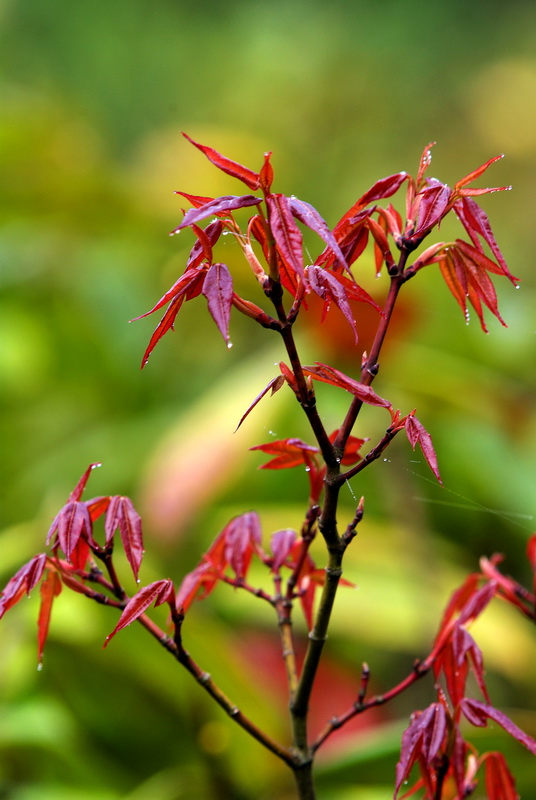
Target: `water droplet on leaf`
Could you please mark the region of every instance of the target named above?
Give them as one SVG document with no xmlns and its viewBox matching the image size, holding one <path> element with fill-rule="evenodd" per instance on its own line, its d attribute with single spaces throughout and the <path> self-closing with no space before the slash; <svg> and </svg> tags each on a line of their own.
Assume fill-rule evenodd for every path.
<svg viewBox="0 0 536 800">
<path fill-rule="evenodd" d="M 227 344 L 227 349 L 231 349 L 233 347 L 233 343 L 229 341 Z"/>
</svg>

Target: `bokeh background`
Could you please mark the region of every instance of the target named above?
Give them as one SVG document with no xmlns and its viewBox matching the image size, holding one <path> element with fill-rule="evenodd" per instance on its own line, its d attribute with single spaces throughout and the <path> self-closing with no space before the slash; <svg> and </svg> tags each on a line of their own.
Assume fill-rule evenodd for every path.
<svg viewBox="0 0 536 800">
<path fill-rule="evenodd" d="M 128 493 L 144 517 L 147 552 L 142 582 L 168 576 L 179 582 L 231 515 L 256 507 L 266 533 L 302 522 L 305 474 L 257 472 L 261 459 L 247 448 L 271 439 L 309 435 L 288 391 L 265 400 L 236 435 L 233 428 L 246 406 L 271 377 L 282 354 L 278 338 L 233 317 L 229 352 L 199 299 L 182 310 L 175 333 L 166 336 L 142 373 L 139 362 L 156 320 L 127 321 L 149 309 L 181 272 L 192 239 L 166 236 L 182 217 L 175 189 L 209 195 L 241 191 L 180 137 L 181 130 L 256 169 L 265 150 L 273 150 L 277 189 L 314 203 L 331 225 L 379 177 L 416 166 L 424 144 L 437 139 L 431 174 L 451 183 L 496 153 L 508 155 L 491 170 L 485 185 L 513 184 L 515 190 L 482 199 L 511 269 L 523 281 L 520 291 L 499 280 L 500 304 L 508 329 L 490 317 L 487 337 L 474 319 L 469 327 L 434 269 L 407 287 L 384 357 L 376 389 L 403 410 L 414 408 L 434 438 L 446 489 L 439 489 L 422 458 L 401 441 L 351 489 L 366 496 L 367 514 L 348 560 L 347 574 L 360 588 L 341 592 L 317 698 L 315 729 L 353 702 L 363 659 L 371 665 L 373 690 L 383 691 L 407 673 L 414 658 L 426 654 L 448 595 L 485 553 L 506 552 L 507 570 L 526 583 L 531 579 L 524 553 L 533 523 L 535 472 L 534 184 L 536 177 L 536 11 L 531 0 L 383 1 L 305 0 L 122 0 L 3 0 L 0 4 L 0 205 L 2 519 L 0 568 L 4 581 L 42 546 L 50 521 L 89 462 L 104 462 L 92 476 L 88 495 Z M 38 595 L 7 614 L 0 630 L 0 799 L 5 800 L 171 800 L 217 798 L 282 800 L 293 796 L 287 771 L 224 718 L 187 675 L 134 625 L 103 652 L 102 641 L 116 623 L 113 613 L 65 593 L 56 604 L 43 670 L 37 672 L 34 635 Z M 189 650 L 239 704 L 281 739 L 287 737 L 284 686 L 274 621 L 264 607 L 223 587 L 191 611 L 185 630 Z M 319 795 L 325 800 L 379 800 L 391 795 L 400 738 L 410 712 L 432 700 L 431 680 L 426 679 L 398 701 L 334 736 L 318 764 Z M 484 650 L 493 699 L 521 726 L 536 736 L 535 629 L 497 602 L 474 630 Z M 337 312 L 321 328 L 313 310 L 298 334 L 305 361 L 326 360 L 352 371 L 356 357 Z M 473 734 L 478 749 L 505 748 L 523 797 L 534 796 L 534 763 L 521 746 L 494 728 Z M 221 251 L 243 293 L 258 301 L 257 291 L 230 240 Z M 346 400 L 323 386 L 319 391 L 327 427 L 337 427 Z M 386 282 L 374 280 L 372 257 L 364 257 L 359 278 L 380 297 Z M 380 411 L 364 415 L 360 434 L 374 436 L 386 423 Z M 352 518 L 354 499 L 348 490 L 340 519 Z M 366 341 L 369 315 L 361 311 L 362 341 Z M 459 235 L 455 222 L 442 235 Z M 313 258 L 319 243 L 307 239 Z"/>
</svg>

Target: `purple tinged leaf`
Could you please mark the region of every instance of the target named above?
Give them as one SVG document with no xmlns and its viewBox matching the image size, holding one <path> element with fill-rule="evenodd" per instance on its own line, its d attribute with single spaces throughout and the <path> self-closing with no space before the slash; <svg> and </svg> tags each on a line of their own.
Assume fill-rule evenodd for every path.
<svg viewBox="0 0 536 800">
<path fill-rule="evenodd" d="M 271 390 L 271 395 L 275 394 L 285 384 L 285 379 L 283 375 L 279 375 L 272 379 L 268 384 L 255 398 L 242 416 L 234 432 L 236 432 L 249 414 L 263 397 Z"/>
<path fill-rule="evenodd" d="M 536 740 L 527 734 L 511 721 L 509 717 L 502 712 L 490 705 L 474 699 L 468 698 L 464 698 L 461 702 L 461 710 L 471 724 L 477 727 L 487 727 L 488 718 L 494 721 L 502 727 L 512 736 L 527 748 L 532 754 L 536 755 Z"/>
<path fill-rule="evenodd" d="M 312 205 L 293 196 L 289 197 L 289 206 L 294 217 L 318 234 L 326 243 L 338 260 L 340 265 L 349 272 L 350 271 L 343 254 L 333 234 L 330 230 L 327 224 L 316 209 Z"/>
<path fill-rule="evenodd" d="M 248 512 L 231 520 L 224 530 L 225 548 L 225 559 L 234 571 L 237 579 L 245 579 L 248 568 L 254 548 L 259 547 L 262 537 L 259 516 L 254 512 Z"/>
<path fill-rule="evenodd" d="M 129 600 L 122 613 L 117 625 L 110 635 L 107 636 L 104 645 L 105 648 L 110 640 L 122 629 L 128 626 L 137 619 L 154 603 L 155 607 L 162 604 L 167 601 L 171 600 L 173 596 L 173 584 L 169 579 L 165 579 L 154 582 L 143 588 Z"/>
<path fill-rule="evenodd" d="M 439 703 L 433 703 L 426 709 L 413 715 L 412 721 L 404 733 L 402 739 L 401 755 L 396 767 L 396 775 L 395 798 L 396 798 L 404 782 L 408 777 L 415 762 L 421 757 L 425 759 L 427 766 L 431 763 L 439 751 L 447 729 L 447 722 L 445 708 Z"/>
<path fill-rule="evenodd" d="M 204 280 L 202 292 L 207 299 L 209 310 L 217 326 L 225 341 L 229 344 L 229 336 L 228 332 L 233 294 L 233 284 L 231 275 L 227 266 L 222 263 L 215 263 L 209 269 Z"/>
<path fill-rule="evenodd" d="M 262 199 L 251 195 L 238 196 L 230 195 L 220 197 L 213 200 L 198 208 L 191 209 L 186 213 L 182 222 L 179 226 L 172 231 L 170 235 L 174 235 L 183 229 L 209 216 L 259 204 Z"/>
<path fill-rule="evenodd" d="M 511 274 L 507 266 L 503 256 L 492 231 L 489 219 L 483 209 L 472 199 L 465 197 L 454 204 L 454 210 L 476 247 L 480 250 L 483 250 L 477 236 L 481 236 L 486 242 L 494 255 L 504 274 L 516 286 L 519 280 Z"/>
<path fill-rule="evenodd" d="M 78 501 L 70 501 L 64 506 L 56 516 L 49 530 L 47 537 L 47 545 L 51 540 L 53 535 L 57 532 L 58 540 L 60 546 L 65 554 L 68 561 L 80 538 L 84 535 L 86 539 L 92 540 L 92 521 L 87 507 L 85 503 Z"/>
<path fill-rule="evenodd" d="M 284 562 L 290 553 L 297 537 L 295 531 L 291 529 L 284 529 L 274 533 L 271 538 L 270 544 L 273 555 L 272 564 L 272 572 L 277 573 Z"/>
<path fill-rule="evenodd" d="M 106 514 L 105 522 L 106 544 L 110 543 L 116 530 L 119 529 L 121 538 L 127 559 L 132 569 L 135 578 L 137 581 L 143 554 L 142 525 L 140 516 L 136 511 L 130 498 L 122 496 L 112 496 Z"/>
<path fill-rule="evenodd" d="M 333 273 L 314 265 L 308 267 L 307 271 L 311 287 L 316 294 L 327 301 L 332 300 L 342 312 L 350 325 L 354 333 L 356 344 L 358 339 L 356 325 L 346 292 L 342 284 Z"/>
<path fill-rule="evenodd" d="M 289 200 L 284 194 L 271 194 L 265 197 L 269 211 L 269 221 L 271 230 L 274 237 L 278 252 L 288 269 L 302 277 L 304 276 L 302 241 L 302 235 L 293 218 Z"/>
<path fill-rule="evenodd" d="M 402 184 L 408 177 L 406 172 L 400 172 L 379 180 L 346 212 L 334 229 L 334 233 L 337 234 L 344 227 L 346 222 L 363 210 L 367 206 L 374 203 L 378 200 L 387 198 L 395 194 Z"/>
</svg>

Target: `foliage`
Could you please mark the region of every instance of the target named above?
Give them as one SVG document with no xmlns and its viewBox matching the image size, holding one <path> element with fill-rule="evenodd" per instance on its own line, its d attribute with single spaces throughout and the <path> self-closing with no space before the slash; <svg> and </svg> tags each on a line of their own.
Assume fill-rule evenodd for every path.
<svg viewBox="0 0 536 800">
<path fill-rule="evenodd" d="M 536 742 L 490 702 L 481 652 L 468 629 L 495 596 L 505 600 L 533 621 L 536 616 L 535 595 L 498 569 L 499 556 L 481 560 L 481 572 L 471 575 L 451 597 L 428 657 L 416 661 L 409 675 L 381 694 L 369 695 L 370 669 L 364 663 L 355 701 L 343 715 L 333 716 L 313 739 L 308 724 L 310 702 L 339 585 L 352 585 L 342 578 L 342 562 L 365 512 L 362 497 L 342 533 L 337 522 L 340 488 L 383 455 L 397 434 L 404 431 L 413 450 L 418 445 L 436 479 L 441 483 L 438 461 L 430 434 L 412 411 L 404 414 L 370 387 L 378 372 L 380 355 L 401 288 L 425 268 L 435 264 L 467 320 L 469 303 L 486 332 L 485 307 L 503 324 L 491 275 L 505 277 L 516 285 L 497 243 L 486 214 L 473 198 L 510 187 L 485 189 L 468 187 L 498 159 L 494 157 L 450 187 L 426 175 L 433 145 L 425 147 L 415 178 L 402 171 L 374 183 L 331 229 L 313 206 L 295 197 L 272 192 L 274 175 L 269 152 L 256 172 L 187 137 L 216 167 L 257 193 L 209 197 L 177 192 L 192 205 L 172 234 L 189 228 L 195 237 L 183 274 L 144 317 L 167 306 L 142 358 L 142 368 L 163 336 L 171 330 L 184 303 L 202 296 L 227 347 L 232 309 L 281 336 L 289 364 L 281 360 L 278 373 L 244 410 L 238 428 L 268 393 L 290 387 L 307 419 L 316 444 L 294 437 L 272 441 L 252 448 L 273 457 L 261 467 L 274 470 L 303 467 L 309 478 L 309 495 L 300 532 L 287 527 L 272 534 L 269 551 L 264 549 L 260 517 L 252 510 L 230 519 L 197 565 L 177 588 L 169 578 L 156 580 L 129 597 L 119 578 L 114 557 L 116 531 L 136 581 L 143 556 L 141 520 L 129 497 L 109 496 L 81 500 L 94 465 L 88 467 L 50 527 L 47 542 L 51 551 L 36 555 L 11 578 L 0 596 L 0 616 L 40 583 L 41 605 L 38 621 L 38 656 L 41 661 L 53 604 L 63 586 L 122 613 L 105 643 L 136 620 L 184 667 L 233 720 L 292 770 L 300 798 L 315 797 L 312 768 L 316 752 L 332 734 L 356 716 L 391 701 L 432 671 L 438 698 L 423 711 L 416 711 L 404 735 L 395 781 L 395 799 L 417 766 L 421 774 L 404 798 L 420 790 L 428 800 L 468 797 L 476 791 L 478 770 L 483 767 L 489 800 L 517 798 L 514 779 L 501 752 L 488 752 L 480 757 L 461 731 L 462 719 L 479 728 L 493 720 L 535 755 Z M 193 601 L 206 598 L 220 582 L 246 592 L 274 608 L 279 630 L 288 688 L 292 743 L 289 747 L 274 739 L 236 706 L 184 647 L 182 628 Z M 358 379 L 327 363 L 302 364 L 292 329 L 315 295 L 322 301 L 324 318 L 336 306 L 358 341 L 354 304 L 365 303 L 377 310 L 378 322 L 370 353 L 363 353 Z M 236 293 L 230 266 L 216 259 L 214 252 L 223 234 L 233 235 L 271 311 Z M 356 282 L 351 269 L 371 243 L 377 272 L 389 275 L 389 290 L 382 307 Z M 325 383 L 351 396 L 339 428 L 328 433 L 317 408 L 315 382 Z M 365 454 L 360 451 L 369 439 L 351 435 L 364 404 L 390 414 L 386 431 Z M 411 257 L 451 211 L 460 221 L 470 241 L 437 242 Z M 309 630 L 308 648 L 300 664 L 291 625 L 297 600 Z M 325 246 L 313 264 L 306 263 L 301 223 L 319 237 Z M 152 604 L 169 606 L 171 636 L 146 615 Z M 256 561 L 271 575 L 271 591 L 250 583 L 250 569 Z M 318 568 L 309 550 L 318 532 L 324 540 L 326 567 Z M 387 200 L 406 186 L 404 216 Z M 472 674 L 485 703 L 468 695 L 467 678 Z M 535 536 L 528 543 L 529 562 L 535 570 Z M 94 523 L 104 518 L 104 540 L 101 544 Z M 241 210 L 254 210 L 245 227 L 239 223 Z"/>
</svg>

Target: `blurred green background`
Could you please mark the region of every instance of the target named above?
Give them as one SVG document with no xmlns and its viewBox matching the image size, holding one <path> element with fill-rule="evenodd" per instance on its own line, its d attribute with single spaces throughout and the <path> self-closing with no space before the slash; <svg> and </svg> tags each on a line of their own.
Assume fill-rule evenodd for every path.
<svg viewBox="0 0 536 800">
<path fill-rule="evenodd" d="M 187 305 L 143 372 L 138 367 L 156 319 L 126 323 L 150 308 L 182 271 L 192 238 L 166 236 L 182 217 L 174 190 L 210 195 L 241 192 L 238 184 L 219 173 L 178 134 L 181 130 L 257 170 L 265 150 L 273 150 L 277 189 L 313 203 L 332 226 L 376 178 L 404 169 L 414 171 L 424 144 L 437 139 L 431 174 L 450 184 L 498 152 L 508 156 L 490 170 L 484 185 L 513 184 L 515 190 L 482 199 L 510 268 L 523 281 L 520 292 L 499 280 L 500 305 L 508 330 L 490 316 L 488 337 L 474 319 L 469 328 L 434 268 L 407 287 L 375 388 L 404 411 L 415 407 L 434 440 L 446 489 L 437 487 L 421 457 L 400 441 L 351 489 L 366 496 L 366 520 L 348 558 L 347 575 L 360 589 L 340 593 L 313 720 L 315 730 L 354 701 L 361 661 L 371 664 L 373 690 L 383 691 L 407 673 L 414 658 L 426 654 L 448 595 L 485 553 L 506 552 L 506 569 L 527 584 L 531 580 L 523 552 L 534 523 L 535 446 L 533 253 L 536 163 L 536 12 L 532 0 L 451 2 L 248 0 L 106 0 L 1 0 L 0 5 L 0 286 L 2 489 L 1 573 L 4 581 L 41 548 L 51 519 L 89 462 L 104 462 L 92 476 L 87 495 L 128 493 L 144 517 L 147 552 L 142 583 L 168 576 L 179 582 L 231 515 L 258 508 L 266 534 L 302 522 L 304 473 L 257 473 L 260 457 L 246 449 L 275 437 L 310 436 L 287 391 L 265 400 L 235 436 L 233 430 L 247 404 L 273 376 L 282 352 L 277 337 L 233 316 L 229 352 L 200 300 Z M 102 641 L 115 625 L 115 615 L 79 596 L 58 598 L 43 671 L 36 671 L 34 632 L 38 593 L 5 617 L 0 630 L 0 800 L 171 800 L 217 798 L 284 800 L 293 796 L 287 771 L 224 718 L 186 674 L 138 629 L 128 629 L 103 653 Z M 273 620 L 266 609 L 222 586 L 206 604 L 194 606 L 185 628 L 188 649 L 241 706 L 282 740 L 287 736 L 281 663 Z M 322 800 L 378 800 L 391 795 L 400 737 L 412 709 L 427 706 L 434 694 L 427 678 L 397 702 L 333 737 L 320 760 L 318 778 Z M 485 654 L 492 697 L 516 722 L 536 736 L 535 631 L 511 610 L 496 603 L 474 630 Z M 305 361 L 326 360 L 351 371 L 356 364 L 336 315 L 320 329 L 313 314 L 298 334 Z M 497 728 L 474 734 L 478 749 L 505 748 L 524 798 L 534 789 L 532 758 Z M 244 294 L 259 302 L 258 293 L 229 240 L 222 252 Z M 346 400 L 323 386 L 319 391 L 327 427 L 337 428 Z M 379 297 L 386 287 L 367 256 L 357 277 Z M 386 425 L 381 411 L 367 410 L 359 434 L 374 436 Z M 345 525 L 354 511 L 350 490 L 340 513 Z M 460 235 L 454 222 L 441 236 Z M 309 237 L 313 258 L 319 244 Z"/>
</svg>

